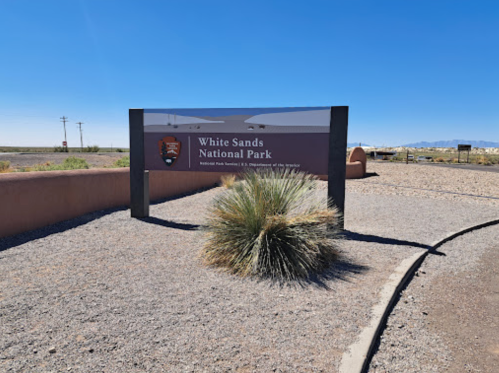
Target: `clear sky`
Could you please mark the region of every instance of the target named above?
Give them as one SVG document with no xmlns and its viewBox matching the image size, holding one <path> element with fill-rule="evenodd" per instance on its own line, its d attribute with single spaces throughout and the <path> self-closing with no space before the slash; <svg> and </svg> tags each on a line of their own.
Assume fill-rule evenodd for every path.
<svg viewBox="0 0 499 373">
<path fill-rule="evenodd" d="M 349 141 L 379 145 L 397 145 L 411 142 L 460 139 L 499 141 L 499 0 L 379 0 L 307 1 L 239 0 L 219 1 L 165 0 L 161 1 L 89 0 L 1 0 L 0 8 L 0 146 L 59 146 L 64 136 L 60 116 L 67 116 L 68 146 L 79 146 L 78 120 L 83 122 L 84 145 L 128 147 L 128 108 L 262 107 L 350 105 Z"/>
</svg>

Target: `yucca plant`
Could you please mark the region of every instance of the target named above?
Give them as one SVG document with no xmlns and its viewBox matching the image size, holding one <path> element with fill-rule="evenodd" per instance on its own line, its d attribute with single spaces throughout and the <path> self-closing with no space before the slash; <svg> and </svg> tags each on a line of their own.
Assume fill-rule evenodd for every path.
<svg viewBox="0 0 499 373">
<path fill-rule="evenodd" d="M 306 173 L 289 170 L 258 170 L 247 172 L 241 175 L 241 180 L 214 201 L 205 230 L 206 238 L 203 254 L 206 263 L 242 276 L 256 276 L 282 280 L 289 280 L 308 277 L 327 268 L 336 259 L 339 236 L 334 227 L 338 224 L 340 217 L 337 209 L 326 209 L 326 201 L 320 198 L 317 192 L 317 178 Z"/>
</svg>

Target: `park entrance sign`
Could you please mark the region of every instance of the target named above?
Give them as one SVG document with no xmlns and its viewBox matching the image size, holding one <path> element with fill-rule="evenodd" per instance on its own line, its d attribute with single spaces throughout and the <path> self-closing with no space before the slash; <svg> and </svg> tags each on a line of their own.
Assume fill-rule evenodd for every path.
<svg viewBox="0 0 499 373">
<path fill-rule="evenodd" d="M 315 174 L 327 174 L 330 115 L 330 107 L 309 107 L 307 108 L 258 108 L 224 109 L 144 109 L 144 136 L 145 168 L 151 170 L 179 171 L 238 172 L 248 168 L 295 168 Z"/>
<path fill-rule="evenodd" d="M 249 169 L 272 168 L 290 168 L 318 175 L 328 175 L 329 184 L 328 193 L 338 207 L 343 211 L 346 167 L 346 149 L 348 118 L 348 107 L 331 107 L 256 108 L 194 109 L 130 109 L 131 207 L 132 217 L 144 217 L 149 215 L 148 180 L 147 170 L 206 172 L 225 172 L 236 173 Z"/>
</svg>

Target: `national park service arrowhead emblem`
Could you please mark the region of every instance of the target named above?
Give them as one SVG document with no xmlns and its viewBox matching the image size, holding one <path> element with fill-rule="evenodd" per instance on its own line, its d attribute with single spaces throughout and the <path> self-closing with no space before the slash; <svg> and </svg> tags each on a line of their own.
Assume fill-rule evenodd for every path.
<svg viewBox="0 0 499 373">
<path fill-rule="evenodd" d="M 167 166 L 172 166 L 175 162 L 179 156 L 181 147 L 181 142 L 177 141 L 174 136 L 168 136 L 158 141 L 158 145 L 161 157 Z"/>
</svg>

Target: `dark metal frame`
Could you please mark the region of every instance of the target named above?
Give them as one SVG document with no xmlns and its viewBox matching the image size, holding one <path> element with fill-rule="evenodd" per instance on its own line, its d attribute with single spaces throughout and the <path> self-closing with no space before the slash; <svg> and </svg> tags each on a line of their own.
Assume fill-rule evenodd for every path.
<svg viewBox="0 0 499 373">
<path fill-rule="evenodd" d="M 328 207 L 336 206 L 342 215 L 340 224 L 340 228 L 344 229 L 345 202 L 346 168 L 347 137 L 348 129 L 348 118 L 349 106 L 339 106 L 337 107 L 331 107 L 331 112 L 329 140 L 328 175 Z"/>
<path fill-rule="evenodd" d="M 131 216 L 137 218 L 149 217 L 149 172 L 145 170 L 144 134 L 144 109 L 129 109 L 130 152 L 130 198 Z"/>
<path fill-rule="evenodd" d="M 347 144 L 348 122 L 348 106 L 331 107 L 329 142 L 328 165 L 328 207 L 336 206 L 344 218 L 345 202 L 346 157 Z M 149 173 L 145 168 L 144 135 L 144 109 L 129 109 L 129 116 L 130 142 L 130 186 L 131 216 L 137 218 L 149 217 Z M 341 228 L 343 228 L 343 218 L 341 221 Z"/>
<path fill-rule="evenodd" d="M 471 145 L 465 144 L 458 144 L 458 163 L 460 163 L 460 155 L 461 151 L 467 151 L 467 159 L 466 163 L 469 163 L 469 154 L 471 149 Z"/>
</svg>

